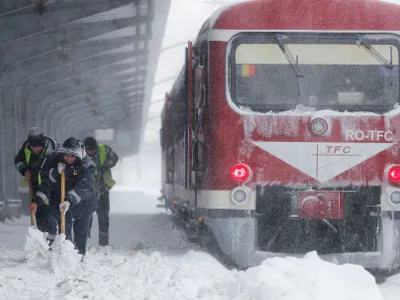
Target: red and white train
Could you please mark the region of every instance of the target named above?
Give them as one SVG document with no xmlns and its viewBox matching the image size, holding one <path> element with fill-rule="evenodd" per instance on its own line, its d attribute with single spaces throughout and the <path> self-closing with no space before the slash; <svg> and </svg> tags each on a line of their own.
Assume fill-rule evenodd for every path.
<svg viewBox="0 0 400 300">
<path fill-rule="evenodd" d="M 361 0 L 259 0 L 234 4 L 217 11 L 204 23 L 194 43 L 187 43 L 185 64 L 171 91 L 167 93 L 162 115 L 161 139 L 163 172 L 162 195 L 167 206 L 177 212 L 187 224 L 197 231 L 210 234 L 223 252 L 241 266 L 250 266 L 269 256 L 298 255 L 315 250 L 324 259 L 340 263 L 356 263 L 368 268 L 388 269 L 400 265 L 400 113 L 399 100 L 400 6 L 392 3 Z"/>
</svg>

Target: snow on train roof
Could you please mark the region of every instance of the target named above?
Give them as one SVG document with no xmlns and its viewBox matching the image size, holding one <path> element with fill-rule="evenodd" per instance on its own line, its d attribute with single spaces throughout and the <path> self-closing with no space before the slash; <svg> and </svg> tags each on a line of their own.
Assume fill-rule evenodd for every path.
<svg viewBox="0 0 400 300">
<path fill-rule="evenodd" d="M 293 109 L 278 112 L 274 111 L 265 112 L 255 111 L 247 107 L 239 106 L 240 111 L 236 111 L 243 115 L 255 115 L 263 116 L 261 115 L 288 116 L 326 116 L 378 116 L 382 115 L 388 117 L 398 116 L 400 113 L 400 105 L 394 105 L 393 109 L 383 114 L 365 111 L 355 111 L 355 112 L 331 110 L 330 109 L 316 110 L 315 108 L 302 105 L 299 104 Z"/>
</svg>

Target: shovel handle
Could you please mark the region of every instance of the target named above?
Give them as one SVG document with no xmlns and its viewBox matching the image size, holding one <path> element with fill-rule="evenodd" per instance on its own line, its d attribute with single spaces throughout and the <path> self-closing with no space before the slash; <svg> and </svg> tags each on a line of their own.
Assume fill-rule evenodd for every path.
<svg viewBox="0 0 400 300">
<path fill-rule="evenodd" d="M 29 179 L 28 183 L 29 189 L 30 205 L 30 207 L 33 201 L 33 193 L 31 181 Z M 31 209 L 30 212 L 31 226 L 37 227 L 36 226 L 36 222 L 35 211 L 34 213 Z"/>
<path fill-rule="evenodd" d="M 65 202 L 64 201 L 65 195 L 65 174 L 63 169 L 61 172 L 61 203 Z M 61 233 L 65 233 L 65 218 L 64 209 L 62 209 L 61 214 Z"/>
</svg>

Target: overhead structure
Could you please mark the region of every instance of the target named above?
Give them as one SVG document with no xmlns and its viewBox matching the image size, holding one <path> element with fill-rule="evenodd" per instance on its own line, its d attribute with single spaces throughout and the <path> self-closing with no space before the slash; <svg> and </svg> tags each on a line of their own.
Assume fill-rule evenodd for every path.
<svg viewBox="0 0 400 300">
<path fill-rule="evenodd" d="M 1 172 L 0 201 L 16 198 L 21 180 L 14 167 L 14 156 L 24 140 L 30 127 L 39 126 L 45 134 L 55 138 L 61 142 L 72 135 L 81 139 L 90 134 L 112 145 L 121 156 L 136 154 L 139 150 L 142 131 L 142 125 L 147 117 L 146 105 L 150 100 L 159 54 L 166 24 L 171 0 L 1 0 L 0 5 L 0 167 Z"/>
</svg>

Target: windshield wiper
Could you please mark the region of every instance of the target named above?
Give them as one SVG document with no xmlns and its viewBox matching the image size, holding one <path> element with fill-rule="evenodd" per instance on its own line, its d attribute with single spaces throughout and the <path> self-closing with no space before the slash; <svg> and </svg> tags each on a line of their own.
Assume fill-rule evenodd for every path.
<svg viewBox="0 0 400 300">
<path fill-rule="evenodd" d="M 293 70 L 295 74 L 298 78 L 303 76 L 298 66 L 298 57 L 296 54 L 296 59 L 295 59 L 287 46 L 284 41 L 285 39 L 286 38 L 282 35 L 277 34 L 276 37 L 280 48 Z"/>
<path fill-rule="evenodd" d="M 282 35 L 276 33 L 276 37 L 279 47 L 285 56 L 288 62 L 292 68 L 297 78 L 297 82 L 298 94 L 299 97 L 301 95 L 300 88 L 300 78 L 304 77 L 299 68 L 298 60 L 298 56 L 296 54 L 296 59 L 295 59 L 287 46 L 284 41 L 286 37 Z"/>
<path fill-rule="evenodd" d="M 392 47 L 390 47 L 390 61 L 389 61 L 383 56 L 365 40 L 362 36 L 358 35 L 357 36 L 356 42 L 358 46 L 363 46 L 365 50 L 373 56 L 380 64 L 385 66 L 386 67 L 391 69 L 393 68 L 392 57 Z"/>
</svg>

